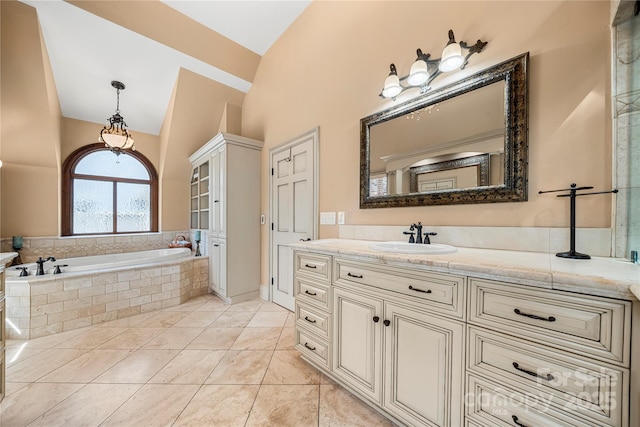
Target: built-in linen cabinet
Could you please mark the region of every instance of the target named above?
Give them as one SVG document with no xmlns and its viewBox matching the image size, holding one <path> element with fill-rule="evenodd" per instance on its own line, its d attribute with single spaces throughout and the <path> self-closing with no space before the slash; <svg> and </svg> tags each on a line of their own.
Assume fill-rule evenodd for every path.
<svg viewBox="0 0 640 427">
<path fill-rule="evenodd" d="M 194 165 L 191 180 L 190 187 L 191 229 L 209 229 L 209 220 L 210 202 L 209 204 L 210 182 L 209 178 L 210 173 L 208 160 L 202 160 L 200 164 Z"/>
<path fill-rule="evenodd" d="M 420 426 L 515 427 L 600 426 L 630 427 L 639 425 L 634 414 L 637 397 L 630 394 L 638 388 L 638 361 L 631 358 L 632 310 L 637 310 L 632 301 L 535 287 L 432 270 L 427 266 L 418 269 L 410 263 L 393 265 L 356 255 L 350 256 L 321 249 L 304 249 L 294 251 L 296 310 L 296 346 L 304 359 L 400 425 Z"/>
<path fill-rule="evenodd" d="M 259 296 L 260 276 L 260 181 L 262 142 L 225 133 L 219 133 L 189 158 L 197 175 L 197 182 L 192 178 L 191 188 L 192 228 L 207 229 L 210 276 L 210 290 L 226 301 L 231 303 L 246 300 Z M 199 227 L 194 227 L 196 217 Z M 194 211 L 194 206 L 198 206 L 198 212 Z M 197 203 L 195 203 L 197 189 Z"/>
</svg>

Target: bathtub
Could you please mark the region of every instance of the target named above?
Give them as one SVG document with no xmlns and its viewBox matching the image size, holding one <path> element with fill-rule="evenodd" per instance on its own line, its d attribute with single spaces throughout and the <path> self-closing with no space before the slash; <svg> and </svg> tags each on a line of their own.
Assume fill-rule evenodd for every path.
<svg viewBox="0 0 640 427">
<path fill-rule="evenodd" d="M 67 265 L 61 268 L 62 273 L 91 272 L 107 271 L 122 268 L 160 263 L 192 256 L 191 249 L 185 248 L 170 248 L 168 249 L 159 249 L 128 253 L 124 253 L 57 259 L 54 261 L 49 261 L 44 264 L 45 276 L 35 276 L 36 268 L 36 263 L 23 264 L 16 267 L 9 267 L 6 271 L 6 277 L 10 277 L 20 279 L 32 279 L 36 277 L 43 277 L 53 273 L 55 265 Z M 26 267 L 29 274 L 27 277 L 19 277 L 21 267 Z"/>
<path fill-rule="evenodd" d="M 97 324 L 107 321 L 179 305 L 191 298 L 208 292 L 208 257 L 193 257 L 189 248 L 174 248 L 115 254 L 61 259 L 44 263 L 45 275 L 35 276 L 36 263 L 24 264 L 19 267 L 27 267 L 29 276 L 19 277 L 20 271 L 15 267 L 9 267 L 5 272 L 6 333 L 10 339 L 29 339 Z M 61 268 L 62 274 L 52 274 L 56 265 L 68 265 Z"/>
</svg>

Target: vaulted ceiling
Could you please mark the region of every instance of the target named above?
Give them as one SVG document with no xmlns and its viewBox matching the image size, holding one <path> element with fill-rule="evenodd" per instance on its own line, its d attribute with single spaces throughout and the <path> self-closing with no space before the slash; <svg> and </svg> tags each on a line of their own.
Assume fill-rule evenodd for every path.
<svg viewBox="0 0 640 427">
<path fill-rule="evenodd" d="M 250 88 L 261 57 L 309 4 L 311 0 L 279 1 L 262 0 L 258 1 L 52 1 L 20 0 L 24 3 L 36 8 L 52 70 L 63 116 L 102 124 L 116 109 L 116 93 L 109 82 L 116 80 L 123 82 L 127 88 L 120 94 L 120 109 L 130 129 L 158 135 L 181 67 L 207 78 L 246 93 Z"/>
</svg>

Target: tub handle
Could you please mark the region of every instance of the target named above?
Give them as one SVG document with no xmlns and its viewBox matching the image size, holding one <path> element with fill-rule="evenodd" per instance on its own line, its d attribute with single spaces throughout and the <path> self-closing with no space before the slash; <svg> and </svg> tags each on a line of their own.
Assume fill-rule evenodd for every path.
<svg viewBox="0 0 640 427">
<path fill-rule="evenodd" d="M 28 270 L 27 272 L 28 267 L 17 267 L 16 270 L 21 270 L 19 277 L 24 277 L 29 275 Z"/>
<path fill-rule="evenodd" d="M 69 265 L 65 264 L 60 264 L 62 265 L 54 265 L 54 270 L 53 274 L 61 274 L 62 272 L 60 268 L 62 267 L 66 267 Z"/>
</svg>

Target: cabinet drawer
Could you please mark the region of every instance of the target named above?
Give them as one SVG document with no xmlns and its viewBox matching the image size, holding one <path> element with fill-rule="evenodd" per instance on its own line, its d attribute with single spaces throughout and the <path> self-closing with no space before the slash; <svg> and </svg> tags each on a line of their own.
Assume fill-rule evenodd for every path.
<svg viewBox="0 0 640 427">
<path fill-rule="evenodd" d="M 326 369 L 329 370 L 330 350 L 328 342 L 319 338 L 312 334 L 302 330 L 301 328 L 296 328 L 295 339 L 295 348 L 301 352 L 306 357 L 317 364 Z"/>
<path fill-rule="evenodd" d="M 298 302 L 297 302 L 295 307 L 296 325 L 306 329 L 326 339 L 329 339 L 330 323 L 330 319 L 329 314 L 311 306 Z"/>
<path fill-rule="evenodd" d="M 602 364 L 596 364 L 571 354 L 533 344 L 527 341 L 469 326 L 469 351 L 468 366 L 469 370 L 494 379 L 501 377 L 515 387 L 528 392 L 534 390 L 547 401 L 572 414 L 599 421 L 604 424 L 615 426 L 629 425 L 623 422 L 623 415 L 628 409 L 628 395 L 623 391 L 628 389 L 629 379 L 627 370 Z"/>
<path fill-rule="evenodd" d="M 406 268 L 398 268 L 374 265 L 346 260 L 339 259 L 335 260 L 337 282 L 354 283 L 376 287 L 403 294 L 415 298 L 415 301 L 428 305 L 439 311 L 450 314 L 455 313 L 462 318 L 464 314 L 464 288 L 465 278 L 453 275 L 428 272 Z"/>
<path fill-rule="evenodd" d="M 579 353 L 587 353 L 602 360 L 611 361 L 628 366 L 629 362 L 629 345 L 631 302 L 557 291 L 529 289 L 515 285 L 471 279 L 471 289 L 469 322 L 490 327 L 528 339 L 533 339 L 547 345 L 553 345 L 573 350 Z"/>
<path fill-rule="evenodd" d="M 322 308 L 329 310 L 330 308 L 330 288 L 327 286 L 303 279 L 303 278 L 296 277 L 295 282 L 295 290 L 294 290 L 296 299 L 313 305 Z"/>
<path fill-rule="evenodd" d="M 296 274 L 308 275 L 329 284 L 331 277 L 331 257 L 317 254 L 311 254 L 304 252 L 296 252 L 295 259 L 295 268 Z"/>
<path fill-rule="evenodd" d="M 573 418 L 549 406 L 549 402 L 531 393 L 522 394 L 515 390 L 469 374 L 467 380 L 467 394 L 465 398 L 465 405 L 468 419 L 486 427 L 493 426 L 561 427 L 592 426 L 596 424 Z"/>
</svg>

